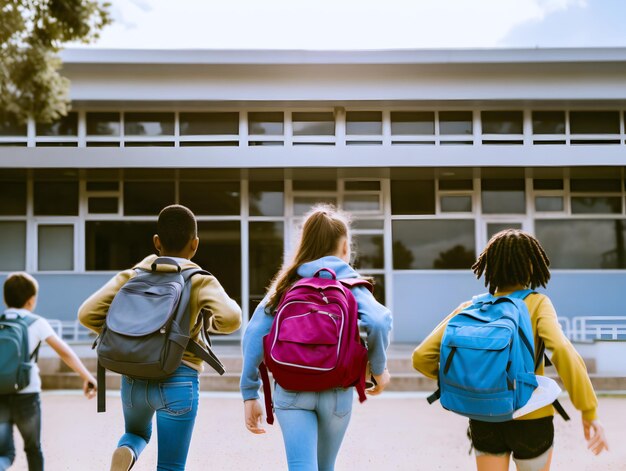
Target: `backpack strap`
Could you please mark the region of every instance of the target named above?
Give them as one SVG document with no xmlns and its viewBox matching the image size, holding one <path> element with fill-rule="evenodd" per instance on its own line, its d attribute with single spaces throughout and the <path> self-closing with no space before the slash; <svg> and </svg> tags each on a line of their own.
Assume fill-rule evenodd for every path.
<svg viewBox="0 0 626 471">
<path fill-rule="evenodd" d="M 540 336 L 538 345 L 537 354 L 535 361 L 534 370 L 535 368 L 535 372 L 544 361 L 544 366 L 552 366 L 552 363 L 549 358 L 545 352 L 546 347 L 543 340 Z M 556 399 L 552 404 L 558 414 L 562 417 L 564 421 L 569 421 L 570 417 L 569 416 L 560 402 Z"/>
<path fill-rule="evenodd" d="M 266 366 L 264 362 L 261 362 L 259 366 L 259 370 L 262 381 L 263 386 L 264 398 L 266 413 L 266 422 L 271 425 L 274 423 L 273 406 L 272 398 L 271 387 L 268 371 Z"/>
<path fill-rule="evenodd" d="M 350 289 L 352 289 L 358 286 L 363 286 L 367 288 L 371 292 L 373 292 L 373 286 L 371 282 L 365 279 L 361 278 L 346 278 L 338 280 L 341 284 L 345 286 Z"/>
</svg>

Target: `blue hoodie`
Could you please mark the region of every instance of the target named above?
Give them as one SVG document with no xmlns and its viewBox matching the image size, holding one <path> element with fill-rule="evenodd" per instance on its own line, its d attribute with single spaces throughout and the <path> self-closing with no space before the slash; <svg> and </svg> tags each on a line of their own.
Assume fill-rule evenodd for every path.
<svg viewBox="0 0 626 471">
<path fill-rule="evenodd" d="M 369 362 L 372 374 L 378 375 L 382 373 L 386 366 L 386 352 L 389 342 L 389 335 L 392 323 L 392 317 L 390 311 L 384 306 L 377 302 L 367 288 L 361 286 L 355 287 L 352 291 L 358 303 L 359 321 L 361 328 L 366 332 Z M 268 299 L 267 295 L 257 307 L 247 327 L 242 341 L 243 361 L 240 389 L 244 400 L 259 399 L 259 389 L 261 385 L 258 368 L 263 359 L 263 337 L 270 331 L 274 316 L 265 312 L 265 307 Z M 303 264 L 298 268 L 298 275 L 302 277 L 311 277 L 321 268 L 329 268 L 335 271 L 338 279 L 359 277 L 358 273 L 348 264 L 340 258 L 333 256 L 326 256 L 314 261 Z"/>
</svg>

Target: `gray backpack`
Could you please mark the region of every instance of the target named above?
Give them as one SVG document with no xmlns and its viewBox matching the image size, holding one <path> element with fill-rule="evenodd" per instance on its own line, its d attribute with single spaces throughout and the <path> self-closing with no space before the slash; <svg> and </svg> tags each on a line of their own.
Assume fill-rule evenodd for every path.
<svg viewBox="0 0 626 471">
<path fill-rule="evenodd" d="M 135 268 L 137 275 L 125 283 L 115 296 L 109 308 L 104 328 L 94 343 L 98 358 L 98 412 L 105 412 L 105 369 L 135 378 L 153 380 L 162 379 L 170 375 L 180 366 L 183 354 L 187 350 L 204 360 L 220 374 L 225 372 L 224 367 L 212 351 L 203 325 L 202 331 L 206 341 L 207 349 L 190 339 L 190 305 L 191 277 L 197 274 L 211 275 L 209 272 L 196 268 L 182 270 L 175 260 L 165 257 L 159 257 L 153 263 L 150 270 Z M 177 266 L 177 272 L 164 272 L 156 270 L 159 263 Z"/>
</svg>

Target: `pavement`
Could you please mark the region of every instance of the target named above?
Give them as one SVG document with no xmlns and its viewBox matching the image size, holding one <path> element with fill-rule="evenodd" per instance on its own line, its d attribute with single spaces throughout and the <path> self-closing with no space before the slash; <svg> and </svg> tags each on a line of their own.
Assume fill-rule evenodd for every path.
<svg viewBox="0 0 626 471">
<path fill-rule="evenodd" d="M 465 435 L 467 424 L 466 419 L 446 411 L 438 405 L 429 406 L 425 399 L 426 393 L 410 392 L 386 392 L 361 404 L 355 401 L 351 423 L 337 461 L 336 470 L 376 470 L 391 471 L 470 470 L 475 469 L 473 456 L 468 455 L 469 443 Z M 111 454 L 124 428 L 119 393 L 111 392 L 107 398 L 107 413 L 97 414 L 95 400 L 88 401 L 76 391 L 44 391 L 42 395 L 43 420 L 42 440 L 47 471 L 108 471 Z M 242 401 L 237 393 L 206 392 L 201 394 L 200 408 L 190 449 L 187 471 L 224 470 L 287 470 L 279 424 L 267 427 L 266 435 L 253 435 L 244 428 Z M 561 401 L 572 417 L 571 422 L 565 422 L 559 417 L 555 418 L 556 439 L 552 470 L 601 471 L 626 470 L 626 447 L 620 442 L 626 435 L 626 396 L 600 396 L 600 417 L 605 427 L 611 450 L 596 457 L 586 449 L 580 418 L 566 397 Z M 155 435 L 132 471 L 154 470 L 156 466 L 156 437 Z M 25 471 L 27 467 L 20 437 L 16 432 L 17 461 L 11 470 Z"/>
</svg>

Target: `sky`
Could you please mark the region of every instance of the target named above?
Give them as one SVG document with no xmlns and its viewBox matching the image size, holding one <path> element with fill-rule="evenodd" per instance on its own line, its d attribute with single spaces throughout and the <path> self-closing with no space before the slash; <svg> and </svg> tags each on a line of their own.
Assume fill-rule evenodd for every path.
<svg viewBox="0 0 626 471">
<path fill-rule="evenodd" d="M 88 47 L 115 48 L 189 49 L 371 49 L 541 47 L 626 47 L 626 0 L 219 0 L 110 0 L 114 23 L 105 30 L 96 44 Z"/>
</svg>

